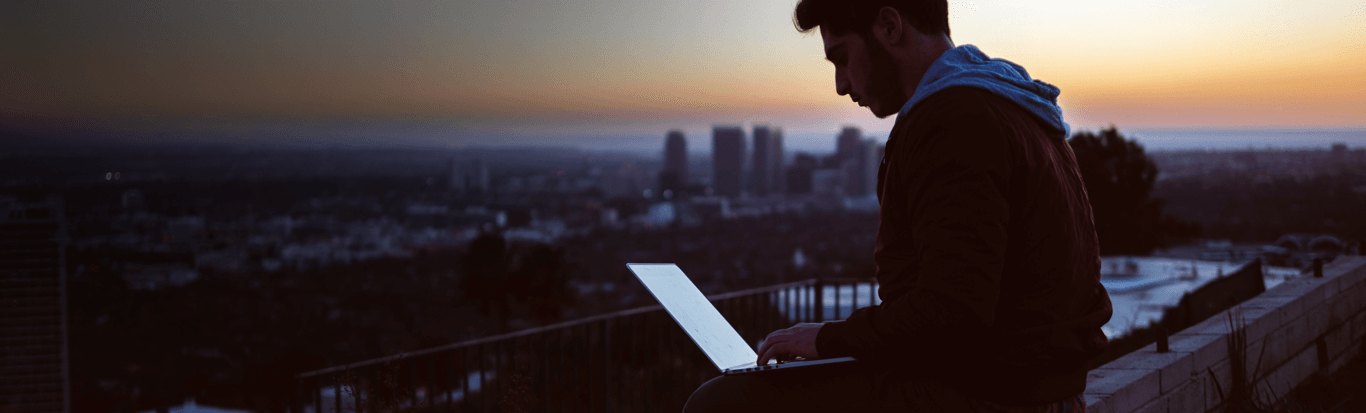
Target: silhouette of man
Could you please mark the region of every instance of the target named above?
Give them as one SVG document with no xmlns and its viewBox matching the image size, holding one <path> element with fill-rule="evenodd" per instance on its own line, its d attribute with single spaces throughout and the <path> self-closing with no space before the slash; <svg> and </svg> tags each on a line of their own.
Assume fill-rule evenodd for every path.
<svg viewBox="0 0 1366 413">
<path fill-rule="evenodd" d="M 878 174 L 880 217 L 874 253 L 881 304 L 860 309 L 843 321 L 801 324 L 769 334 L 758 349 L 760 365 L 772 359 L 854 357 L 856 362 L 714 378 L 695 391 L 684 411 L 920 411 L 1083 412 L 1087 361 L 1102 352 L 1108 341 L 1099 328 L 1111 318 L 1111 300 L 1099 280 L 1101 262 L 1091 209 L 1056 99 L 1059 89 L 1029 76 L 1018 64 L 988 57 L 972 45 L 955 46 L 950 38 L 946 0 L 802 0 L 795 8 L 795 24 L 803 32 L 819 29 L 827 58 L 835 67 L 835 90 L 879 117 L 897 115 Z"/>
</svg>

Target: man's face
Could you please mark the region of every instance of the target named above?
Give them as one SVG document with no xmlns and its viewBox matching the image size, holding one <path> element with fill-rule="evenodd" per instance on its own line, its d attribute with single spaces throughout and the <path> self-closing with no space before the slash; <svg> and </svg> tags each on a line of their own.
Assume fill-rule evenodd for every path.
<svg viewBox="0 0 1366 413">
<path fill-rule="evenodd" d="M 849 95 L 854 102 L 869 109 L 876 117 L 883 118 L 897 113 L 908 98 L 905 94 L 894 63 L 889 53 L 871 39 L 852 32 L 834 35 L 822 27 L 821 32 L 827 59 L 835 66 L 836 88 L 840 96 Z"/>
</svg>

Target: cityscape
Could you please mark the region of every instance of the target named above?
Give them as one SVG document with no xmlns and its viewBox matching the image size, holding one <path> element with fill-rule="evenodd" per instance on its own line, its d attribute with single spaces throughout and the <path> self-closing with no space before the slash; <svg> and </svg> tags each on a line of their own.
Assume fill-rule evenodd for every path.
<svg viewBox="0 0 1366 413">
<path fill-rule="evenodd" d="M 509 240 L 550 243 L 600 230 L 630 231 L 699 226 L 705 222 L 808 212 L 876 213 L 875 185 L 884 145 L 851 126 L 835 135 L 831 153 L 783 152 L 781 128 L 759 125 L 748 131 L 736 126 L 716 126 L 709 158 L 690 154 L 682 132 L 669 131 L 657 158 L 575 152 L 568 156 L 535 150 L 452 151 L 444 156 L 426 151 L 335 149 L 316 151 L 240 148 L 226 154 L 209 149 L 171 147 L 137 160 L 108 157 L 91 162 L 56 149 L 22 149 L 5 154 L 6 158 L 44 164 L 54 169 L 49 176 L 23 175 L 24 162 L 11 163 L 8 188 L 55 182 L 92 189 L 90 193 L 66 201 L 79 215 L 70 224 L 74 251 L 110 251 L 180 257 L 163 264 L 135 265 L 121 276 L 136 290 L 191 283 L 199 274 L 274 273 L 284 269 L 303 270 L 383 258 L 411 258 L 413 248 L 450 248 L 466 244 L 483 233 L 496 231 Z M 1208 151 L 1153 152 L 1152 156 L 1161 171 L 1159 182 L 1236 173 L 1263 184 L 1279 178 L 1304 180 L 1364 164 L 1366 151 L 1337 144 L 1326 150 Z M 176 184 L 228 187 L 174 193 Z M 310 181 L 337 178 L 352 180 L 345 189 L 332 182 L 309 185 Z M 373 190 L 383 182 L 404 182 L 381 191 Z M 294 191 L 293 197 L 276 197 L 270 191 Z M 1355 194 L 1366 194 L 1366 185 L 1350 186 Z M 86 272 L 79 263 L 74 272 Z"/>
<path fill-rule="evenodd" d="M 870 252 L 877 219 L 876 176 L 884 141 L 847 126 L 831 137 L 829 153 L 785 152 L 780 126 L 714 126 L 710 148 L 690 148 L 682 131 L 664 132 L 656 156 L 566 149 L 498 148 L 435 151 L 398 148 L 280 148 L 222 145 L 110 145 L 83 150 L 59 142 L 15 144 L 3 151 L 7 210 L 15 217 L 41 217 L 64 230 L 61 246 L 69 300 L 73 390 L 78 407 L 119 410 L 193 396 L 203 403 L 241 405 L 252 388 L 231 383 L 269 379 L 288 390 L 288 371 L 320 368 L 651 304 L 651 298 L 624 272 L 623 262 L 675 261 L 690 272 L 704 293 L 715 294 L 815 277 L 871 278 Z M 1337 144 L 1324 148 L 1299 150 L 1157 151 L 1150 155 L 1160 172 L 1154 194 L 1167 198 L 1168 211 L 1201 211 L 1220 201 L 1202 186 L 1312 184 L 1328 176 L 1361 206 L 1366 194 L 1366 149 Z M 1264 237 L 1221 229 L 1219 219 L 1259 218 L 1192 214 L 1207 230 L 1196 237 L 1168 240 L 1144 266 L 1182 267 L 1181 260 L 1230 260 L 1258 256 L 1270 264 L 1269 285 L 1294 276 L 1311 258 L 1342 251 L 1355 235 L 1334 230 L 1361 218 L 1305 204 L 1299 206 L 1334 243 L 1312 248 L 1308 239 L 1278 247 L 1289 235 L 1267 221 Z M 469 281 L 479 244 L 492 236 L 509 246 L 501 265 L 512 271 L 540 268 L 542 290 L 515 292 Z M 164 341 L 149 347 L 177 353 L 178 377 L 151 378 L 140 372 L 165 358 L 118 347 L 92 347 L 88 340 L 129 339 L 128 334 Z M 211 302 L 260 301 L 256 310 L 225 308 L 181 315 L 187 319 L 128 324 L 131 309 L 185 312 L 185 293 Z M 191 323 L 212 320 L 240 326 L 176 339 L 156 338 Z M 416 308 L 362 312 L 357 293 L 375 301 L 406 300 Z M 252 326 L 310 306 L 281 327 L 301 330 L 287 333 Z M 318 347 L 271 335 L 328 337 L 337 344 Z M 149 387 L 168 379 L 180 384 L 148 396 Z M 450 309 L 440 316 L 416 316 L 430 306 Z M 1107 331 L 1121 332 L 1135 320 L 1116 321 Z M 378 296 L 365 285 L 390 285 Z M 1315 224 L 1294 224 L 1313 234 Z M 474 296 L 506 296 L 491 302 Z"/>
</svg>

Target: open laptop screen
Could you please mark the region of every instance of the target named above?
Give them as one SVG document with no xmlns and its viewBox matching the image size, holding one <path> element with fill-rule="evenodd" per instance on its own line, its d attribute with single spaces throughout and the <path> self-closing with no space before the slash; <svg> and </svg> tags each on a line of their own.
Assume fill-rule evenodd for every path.
<svg viewBox="0 0 1366 413">
<path fill-rule="evenodd" d="M 629 268 L 711 360 L 721 370 L 755 362 L 757 355 L 688 278 L 675 264 L 627 264 Z"/>
</svg>

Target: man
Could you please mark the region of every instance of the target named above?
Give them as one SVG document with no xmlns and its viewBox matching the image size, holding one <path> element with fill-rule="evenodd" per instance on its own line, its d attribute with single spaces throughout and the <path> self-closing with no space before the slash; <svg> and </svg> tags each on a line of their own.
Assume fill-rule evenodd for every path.
<svg viewBox="0 0 1366 413">
<path fill-rule="evenodd" d="M 1102 352 L 1108 341 L 1099 328 L 1111 318 L 1110 297 L 1099 282 L 1100 258 L 1091 210 L 1074 156 L 1065 140 L 1069 130 L 1056 103 L 1057 87 L 1031 79 L 1024 69 L 1005 60 L 991 59 L 970 44 L 956 48 L 949 36 L 946 0 L 802 0 L 796 7 L 795 22 L 802 33 L 819 28 L 828 60 L 835 64 L 835 90 L 879 117 L 897 115 L 879 172 L 880 221 L 874 254 L 882 304 L 857 310 L 846 321 L 801 324 L 770 334 L 759 347 L 759 364 L 772 359 L 854 357 L 857 362 L 715 378 L 692 395 L 684 411 L 944 411 L 1083 412 L 1087 361 Z"/>
</svg>

